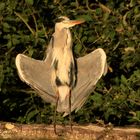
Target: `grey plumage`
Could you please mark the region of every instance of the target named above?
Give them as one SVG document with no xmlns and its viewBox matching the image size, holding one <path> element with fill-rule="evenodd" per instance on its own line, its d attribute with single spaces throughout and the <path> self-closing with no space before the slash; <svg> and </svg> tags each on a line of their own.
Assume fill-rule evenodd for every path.
<svg viewBox="0 0 140 140">
<path fill-rule="evenodd" d="M 90 94 L 94 89 L 96 85 L 96 84 L 101 77 L 101 76 L 106 74 L 107 70 L 106 55 L 103 49 L 100 48 L 83 57 L 76 59 L 78 72 L 77 73 L 77 83 L 74 89 L 72 90 L 71 95 L 71 111 L 78 111 L 86 101 Z M 37 91 L 38 95 L 42 97 L 43 100 L 54 105 L 55 105 L 56 99 L 56 95 L 51 84 L 51 60 L 49 56 L 45 61 L 37 60 L 34 59 L 26 56 L 22 54 L 18 54 L 16 58 L 16 64 L 18 71 L 20 77 L 22 81 L 27 83 L 32 88 L 36 91 Z M 58 112 L 64 112 L 64 116 L 68 114 L 69 113 L 67 101 L 68 101 L 68 97 L 64 102 L 63 104 L 67 105 L 64 109 L 60 107 L 62 103 L 59 102 L 57 109 Z"/>
<path fill-rule="evenodd" d="M 52 36 L 52 45 L 48 46 L 50 47 L 48 53 L 51 53 L 52 69 L 52 75 L 51 80 L 52 78 L 52 84 L 56 93 L 59 97 L 59 101 L 63 102 L 66 98 L 67 95 L 68 97 L 70 93 L 75 84 L 76 79 L 75 64 L 75 63 L 72 50 L 72 40 L 71 33 L 69 28 L 74 26 L 83 22 L 84 21 L 76 20 L 71 20 L 66 17 L 61 17 L 61 22 L 57 22 L 55 25 L 55 31 Z"/>
<path fill-rule="evenodd" d="M 56 92 L 58 91 L 60 98 L 57 105 L 57 112 L 64 112 L 64 116 L 70 113 L 69 110 L 69 98 L 68 94 L 71 93 L 71 111 L 75 110 L 79 110 L 85 102 L 90 94 L 94 89 L 96 84 L 103 74 L 105 74 L 107 71 L 106 55 L 103 49 L 100 48 L 83 57 L 79 58 L 74 61 L 72 49 L 72 43 L 71 34 L 68 28 L 83 22 L 79 21 L 73 21 L 63 16 L 63 21 L 59 23 L 56 23 L 55 32 L 52 37 L 48 46 L 46 59 L 41 61 L 30 58 L 22 54 L 18 54 L 16 58 L 16 66 L 20 77 L 23 82 L 25 82 L 35 90 L 37 91 L 38 95 L 42 97 L 45 101 L 56 105 Z M 75 70 L 75 61 L 77 65 L 77 73 Z M 76 80 L 76 85 L 75 83 Z"/>
</svg>

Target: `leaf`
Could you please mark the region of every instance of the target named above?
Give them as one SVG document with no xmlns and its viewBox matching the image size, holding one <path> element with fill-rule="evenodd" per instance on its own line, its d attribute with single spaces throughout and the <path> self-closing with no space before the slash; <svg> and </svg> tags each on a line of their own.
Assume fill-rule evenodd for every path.
<svg viewBox="0 0 140 140">
<path fill-rule="evenodd" d="M 10 27 L 10 25 L 6 22 L 4 22 L 3 25 L 3 29 L 5 32 L 9 31 Z"/>
<path fill-rule="evenodd" d="M 4 78 L 4 76 L 3 65 L 0 65 L 0 90 L 1 92 L 1 88 Z"/>
<path fill-rule="evenodd" d="M 108 108 L 105 113 L 105 118 L 107 121 L 110 115 L 115 115 L 117 113 L 113 111 L 115 110 L 112 108 Z"/>
<path fill-rule="evenodd" d="M 39 112 L 39 111 L 35 109 L 36 110 L 32 110 L 32 111 L 28 113 L 26 117 L 27 117 L 27 121 L 25 122 L 30 122 L 32 118 L 36 116 Z"/>
<path fill-rule="evenodd" d="M 31 47 L 29 47 L 28 50 L 29 56 L 32 56 L 34 52 L 34 49 Z"/>
<path fill-rule="evenodd" d="M 101 106 L 103 100 L 102 99 L 102 95 L 96 92 L 93 93 L 95 94 L 91 96 L 91 98 L 94 102 L 94 107 L 96 108 L 100 106 Z"/>
<path fill-rule="evenodd" d="M 0 11 L 3 11 L 5 7 L 5 3 L 1 2 L 0 5 Z"/>
<path fill-rule="evenodd" d="M 102 14 L 102 9 L 101 8 L 97 8 L 95 12 L 97 16 Z"/>
<path fill-rule="evenodd" d="M 76 44 L 74 47 L 74 52 L 77 54 L 79 54 L 82 49 L 82 45 L 80 44 Z"/>
<path fill-rule="evenodd" d="M 136 0 L 130 0 L 130 4 L 129 5 L 130 7 L 134 7 L 136 4 Z"/>
<path fill-rule="evenodd" d="M 113 40 L 115 36 L 115 34 L 116 34 L 114 30 L 111 31 L 109 36 L 111 40 Z"/>
<path fill-rule="evenodd" d="M 87 36 L 83 36 L 81 39 L 81 40 L 83 43 L 87 41 Z"/>
<path fill-rule="evenodd" d="M 26 3 L 30 5 L 33 5 L 34 1 L 35 0 L 25 0 Z"/>
<path fill-rule="evenodd" d="M 93 21 L 93 19 L 91 15 L 87 14 L 88 15 L 83 15 L 77 16 L 77 19 L 84 19 L 86 21 L 84 22 Z"/>
<path fill-rule="evenodd" d="M 136 115 L 140 122 L 140 111 L 136 111 Z"/>
<path fill-rule="evenodd" d="M 111 12 L 111 10 L 106 6 L 101 3 L 99 3 L 99 5 L 102 9 L 104 11 L 110 14 Z"/>
<path fill-rule="evenodd" d="M 123 84 L 127 85 L 127 80 L 123 74 L 121 77 L 121 80 L 122 84 Z"/>
</svg>

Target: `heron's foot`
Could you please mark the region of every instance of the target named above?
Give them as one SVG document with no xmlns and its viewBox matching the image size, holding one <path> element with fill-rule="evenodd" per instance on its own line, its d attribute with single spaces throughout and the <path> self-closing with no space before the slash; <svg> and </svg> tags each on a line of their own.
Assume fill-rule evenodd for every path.
<svg viewBox="0 0 140 140">
<path fill-rule="evenodd" d="M 56 123 L 53 124 L 54 128 L 54 133 L 58 136 L 63 136 L 63 134 L 67 133 L 71 133 L 69 134 L 73 133 L 73 126 L 71 122 L 69 125 L 69 126 L 64 125 L 63 128 L 58 127 L 58 131 L 56 127 L 57 126 Z"/>
<path fill-rule="evenodd" d="M 55 122 L 54 125 L 54 132 L 57 136 L 56 126 Z"/>
<path fill-rule="evenodd" d="M 55 135 L 59 136 L 63 136 L 63 131 L 59 131 L 61 130 L 57 131 L 56 124 L 54 124 L 54 131 Z"/>
<path fill-rule="evenodd" d="M 59 136 L 61 136 L 61 134 L 57 132 L 56 124 L 54 122 L 54 133 Z"/>
<path fill-rule="evenodd" d="M 59 136 L 63 136 L 63 133 L 61 132 L 57 132 L 55 129 L 54 131 L 55 135 Z"/>
<path fill-rule="evenodd" d="M 71 122 L 70 127 L 70 133 L 73 133 L 73 127 Z"/>
</svg>

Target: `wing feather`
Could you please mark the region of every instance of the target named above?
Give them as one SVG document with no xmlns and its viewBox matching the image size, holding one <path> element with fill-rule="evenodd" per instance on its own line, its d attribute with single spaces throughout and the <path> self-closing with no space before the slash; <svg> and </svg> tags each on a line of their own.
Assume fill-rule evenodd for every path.
<svg viewBox="0 0 140 140">
<path fill-rule="evenodd" d="M 76 60 L 77 66 L 77 82 L 75 87 L 72 91 L 71 96 L 72 108 L 71 106 L 72 111 L 74 110 L 78 111 L 83 105 L 89 96 L 90 94 L 94 89 L 96 84 L 103 74 L 105 74 L 107 69 L 106 56 L 106 55 L 103 49 L 99 48 L 87 55 Z M 48 57 L 43 61 L 33 59 L 22 54 L 18 54 L 16 58 L 16 66 L 18 70 L 19 75 L 22 81 L 27 83 L 32 88 L 37 91 L 38 95 L 42 97 L 45 101 L 50 103 L 55 104 L 55 99 L 56 99 L 54 90 L 53 89 L 51 82 L 51 62 L 50 57 Z M 67 115 L 69 111 L 68 103 L 68 96 L 67 98 L 63 104 L 67 104 L 64 111 L 59 102 L 57 110 L 59 112 L 65 112 L 64 115 L 65 116 Z"/>
<path fill-rule="evenodd" d="M 39 95 L 40 96 L 47 102 L 55 102 L 55 94 L 51 84 L 51 73 L 50 62 L 48 61 L 42 61 L 33 59 L 22 54 L 18 54 L 16 58 L 16 65 L 20 79 L 27 84 L 32 88 L 36 90 Z"/>
<path fill-rule="evenodd" d="M 103 74 L 105 74 L 107 69 L 106 55 L 103 49 L 100 48 L 83 57 L 79 58 L 78 57 L 77 64 L 78 71 L 77 80 L 77 84 L 75 88 L 73 89 L 72 94 L 72 111 L 74 110 L 78 111 L 83 105 L 89 96 L 91 92 L 95 89 L 96 84 Z M 66 110 L 64 116 L 68 114 L 68 108 L 67 106 L 67 112 Z"/>
</svg>

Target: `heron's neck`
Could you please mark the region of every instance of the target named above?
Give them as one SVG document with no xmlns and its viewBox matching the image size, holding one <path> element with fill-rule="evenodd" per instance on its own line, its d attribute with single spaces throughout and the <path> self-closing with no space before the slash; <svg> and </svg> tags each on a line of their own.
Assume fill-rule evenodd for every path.
<svg viewBox="0 0 140 140">
<path fill-rule="evenodd" d="M 64 46 L 62 44 L 63 48 L 65 46 L 65 48 L 71 48 L 72 44 L 72 40 L 71 33 L 69 28 L 62 28 L 64 29 L 55 30 L 55 36 L 58 40 L 59 38 L 59 42 L 61 39 L 61 43 L 65 45 Z"/>
<path fill-rule="evenodd" d="M 72 44 L 72 39 L 70 29 L 66 29 L 67 37 L 66 43 L 67 45 L 66 46 L 70 48 L 71 48 Z"/>
</svg>

